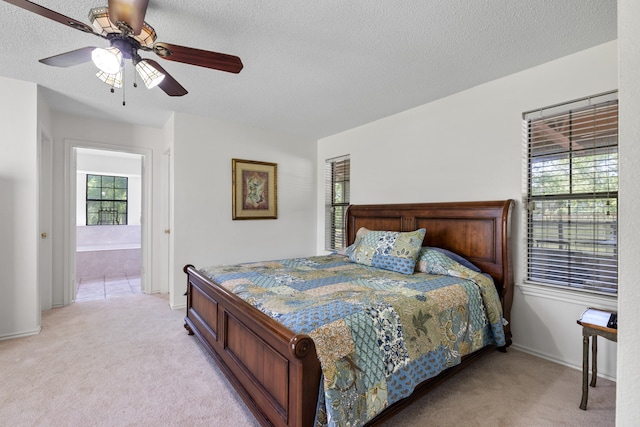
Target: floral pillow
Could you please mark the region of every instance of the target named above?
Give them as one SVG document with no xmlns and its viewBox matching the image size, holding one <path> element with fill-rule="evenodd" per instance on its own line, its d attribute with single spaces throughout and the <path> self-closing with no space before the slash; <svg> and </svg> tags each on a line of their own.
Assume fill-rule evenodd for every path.
<svg viewBox="0 0 640 427">
<path fill-rule="evenodd" d="M 356 236 L 354 240 L 354 243 L 349 246 L 341 251 L 340 254 L 348 256 L 352 262 L 356 262 L 352 258 L 354 252 L 360 244 L 364 235 L 371 231 L 365 228 L 366 227 L 362 227 L 356 232 Z"/>
<path fill-rule="evenodd" d="M 346 254 L 352 262 L 406 274 L 414 274 L 416 260 L 426 233 L 424 228 L 410 232 L 374 231 L 362 227 L 358 230 L 354 244 L 347 248 Z"/>
<path fill-rule="evenodd" d="M 430 247 L 421 247 L 416 263 L 416 271 L 426 273 L 444 275 L 452 275 L 458 277 L 464 277 L 452 272 L 464 272 L 468 275 L 480 272 L 478 268 L 467 260 L 456 254 L 453 258 L 447 251 L 440 248 Z"/>
<path fill-rule="evenodd" d="M 441 253 L 467 268 L 476 272 L 482 271 L 476 266 L 468 260 L 460 255 L 443 248 L 435 247 L 423 247 L 420 252 L 418 256 L 418 260 L 416 266 L 416 271 L 422 271 L 421 269 L 425 264 L 420 264 L 419 260 L 426 261 L 426 256 L 428 252 L 432 251 L 436 251 Z"/>
</svg>

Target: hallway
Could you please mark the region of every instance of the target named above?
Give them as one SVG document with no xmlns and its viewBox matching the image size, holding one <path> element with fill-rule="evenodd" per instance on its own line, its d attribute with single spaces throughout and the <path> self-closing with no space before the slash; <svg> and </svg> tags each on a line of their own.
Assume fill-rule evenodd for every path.
<svg viewBox="0 0 640 427">
<path fill-rule="evenodd" d="M 78 280 L 77 285 L 75 302 L 91 301 L 116 297 L 126 295 L 138 294 L 142 293 L 141 286 L 141 279 L 139 275 L 134 276 L 106 277 L 101 276 L 97 277 L 85 277 Z"/>
</svg>

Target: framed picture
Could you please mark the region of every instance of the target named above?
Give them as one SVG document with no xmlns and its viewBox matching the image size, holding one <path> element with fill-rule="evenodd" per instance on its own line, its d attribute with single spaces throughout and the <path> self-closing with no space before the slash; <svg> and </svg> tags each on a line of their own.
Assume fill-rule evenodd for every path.
<svg viewBox="0 0 640 427">
<path fill-rule="evenodd" d="M 264 162 L 236 159 L 232 159 L 232 210 L 233 220 L 256 219 L 277 219 L 277 164 Z"/>
</svg>

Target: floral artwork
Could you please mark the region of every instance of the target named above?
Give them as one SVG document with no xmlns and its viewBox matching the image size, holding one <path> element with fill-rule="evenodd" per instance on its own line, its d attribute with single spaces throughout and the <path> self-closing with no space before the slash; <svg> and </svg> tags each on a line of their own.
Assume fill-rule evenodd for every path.
<svg viewBox="0 0 640 427">
<path fill-rule="evenodd" d="M 233 220 L 244 219 L 277 219 L 277 165 L 274 163 L 270 163 L 248 160 L 232 159 L 232 174 L 233 186 L 232 190 Z"/>
<path fill-rule="evenodd" d="M 268 174 L 264 172 L 243 170 L 243 208 L 247 210 L 263 210 L 268 208 Z"/>
</svg>

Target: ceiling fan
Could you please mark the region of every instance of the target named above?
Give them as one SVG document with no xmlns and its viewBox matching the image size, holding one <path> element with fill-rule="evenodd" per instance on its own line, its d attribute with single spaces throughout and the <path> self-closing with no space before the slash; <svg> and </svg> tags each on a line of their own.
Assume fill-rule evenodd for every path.
<svg viewBox="0 0 640 427">
<path fill-rule="evenodd" d="M 92 8 L 89 12 L 91 26 L 29 1 L 25 0 L 3 0 L 6 2 L 68 26 L 74 29 L 93 34 L 109 41 L 110 46 L 106 48 L 91 46 L 78 49 L 39 60 L 43 64 L 60 67 L 67 67 L 91 61 L 99 68 L 97 77 L 114 88 L 122 87 L 124 64 L 125 59 L 131 60 L 147 88 L 157 86 L 170 96 L 183 96 L 189 92 L 181 85 L 154 60 L 140 57 L 138 50 L 152 52 L 164 59 L 232 73 L 239 73 L 243 67 L 241 60 L 236 56 L 156 41 L 156 32 L 144 19 L 149 0 L 108 0 L 108 6 Z"/>
</svg>

